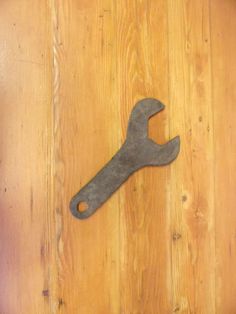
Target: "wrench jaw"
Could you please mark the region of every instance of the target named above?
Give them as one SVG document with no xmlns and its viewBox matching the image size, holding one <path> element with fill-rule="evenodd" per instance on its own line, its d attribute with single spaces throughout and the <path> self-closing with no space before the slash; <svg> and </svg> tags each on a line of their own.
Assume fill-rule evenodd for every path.
<svg viewBox="0 0 236 314">
<path fill-rule="evenodd" d="M 151 117 L 164 109 L 165 107 L 161 102 L 155 99 L 151 98 L 146 98 L 136 103 L 135 107 L 132 111 L 129 121 L 126 140 L 125 145 L 130 147 L 134 152 L 136 149 L 136 154 L 129 154 L 129 157 L 135 157 L 129 159 L 135 164 L 137 169 L 141 166 L 161 166 L 166 165 L 170 163 L 178 156 L 180 149 L 180 140 L 179 135 L 165 144 L 161 145 L 156 143 L 148 137 L 148 124 L 150 117 Z"/>
<path fill-rule="evenodd" d="M 155 99 L 151 98 L 146 98 L 136 103 L 131 113 L 129 120 L 126 139 L 127 142 L 137 142 L 143 139 L 143 140 L 147 138 L 148 138 L 148 122 L 149 118 L 164 109 L 165 106 L 159 101 Z"/>
<path fill-rule="evenodd" d="M 149 148 L 147 148 L 149 151 L 149 155 L 148 160 L 146 165 L 155 166 L 162 166 L 170 164 L 170 163 L 176 159 L 180 151 L 180 138 L 181 137 L 177 136 L 165 144 L 161 145 L 160 145 L 149 139 L 149 145 L 148 143 Z"/>
</svg>

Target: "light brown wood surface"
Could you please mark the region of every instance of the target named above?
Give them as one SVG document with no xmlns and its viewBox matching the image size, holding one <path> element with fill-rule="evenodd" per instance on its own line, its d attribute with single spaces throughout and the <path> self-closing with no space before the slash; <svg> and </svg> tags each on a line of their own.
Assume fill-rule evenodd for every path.
<svg viewBox="0 0 236 314">
<path fill-rule="evenodd" d="M 37 0 L 31 1 L 1 0 L 0 6 L 0 314 L 45 314 L 49 313 L 88 314 L 163 314 L 167 313 L 236 314 L 236 64 L 236 0 L 139 0 Z M 145 168 L 138 171 L 89 219 L 82 221 L 76 220 L 69 211 L 70 198 L 114 155 L 125 139 L 129 114 L 136 101 L 146 97 L 153 97 L 161 100 L 166 106 L 165 110 L 150 120 L 149 135 L 161 144 L 179 134 L 181 138 L 180 156 L 171 165 L 160 168 Z"/>
</svg>

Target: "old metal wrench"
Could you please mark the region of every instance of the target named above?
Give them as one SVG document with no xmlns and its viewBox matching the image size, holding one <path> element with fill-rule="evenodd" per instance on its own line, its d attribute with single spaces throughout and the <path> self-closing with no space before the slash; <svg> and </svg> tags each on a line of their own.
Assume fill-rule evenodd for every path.
<svg viewBox="0 0 236 314">
<path fill-rule="evenodd" d="M 173 161 L 178 155 L 180 147 L 180 140 L 179 136 L 162 145 L 155 143 L 152 139 L 148 138 L 148 119 L 155 114 L 164 109 L 164 106 L 159 100 L 148 98 L 138 102 L 133 109 L 129 120 L 126 140 L 114 157 L 99 171 L 96 176 L 79 191 L 72 199 L 70 203 L 70 208 L 72 213 L 76 218 L 83 219 L 87 218 L 93 214 L 120 186 L 130 175 L 138 169 L 147 166 L 159 166 L 166 165 Z M 85 211 L 79 211 L 79 204 L 84 201 L 88 206 Z"/>
</svg>

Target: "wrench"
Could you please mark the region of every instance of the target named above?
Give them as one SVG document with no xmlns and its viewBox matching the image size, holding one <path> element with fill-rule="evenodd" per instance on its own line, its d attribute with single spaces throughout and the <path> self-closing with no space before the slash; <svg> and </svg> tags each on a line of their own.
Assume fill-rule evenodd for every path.
<svg viewBox="0 0 236 314">
<path fill-rule="evenodd" d="M 129 120 L 127 134 L 125 142 L 112 159 L 98 172 L 96 176 L 81 189 L 72 199 L 70 203 L 70 209 L 72 213 L 76 218 L 83 219 L 87 218 L 93 214 L 120 186 L 133 172 L 145 166 L 159 166 L 166 165 L 173 161 L 178 155 L 180 148 L 180 140 L 179 135 L 165 144 L 161 145 L 155 143 L 152 139 L 148 138 L 148 119 L 155 114 L 164 109 L 164 106 L 159 100 L 148 98 L 140 101 L 136 104 L 131 113 Z M 79 211 L 79 204 L 83 202 L 87 204 L 88 208 L 84 211 Z"/>
</svg>

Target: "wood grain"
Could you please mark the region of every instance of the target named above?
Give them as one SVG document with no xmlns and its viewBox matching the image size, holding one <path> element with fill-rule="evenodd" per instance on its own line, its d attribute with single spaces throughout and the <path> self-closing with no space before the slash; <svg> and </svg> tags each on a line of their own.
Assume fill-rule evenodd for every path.
<svg viewBox="0 0 236 314">
<path fill-rule="evenodd" d="M 0 119 L 1 130 L 0 139 L 0 275 L 0 314 L 23 313 L 50 313 L 48 290 L 50 274 L 49 253 L 50 238 L 49 221 L 51 213 L 50 198 L 51 183 L 50 179 L 51 107 L 51 72 L 50 11 L 46 1 L 35 1 L 29 12 L 29 1 L 21 0 L 20 5 L 13 1 L 1 1 L 0 16 Z"/>
<path fill-rule="evenodd" d="M 236 102 L 236 92 L 235 88 L 236 78 L 236 65 L 234 52 L 236 51 L 235 31 L 236 27 L 236 5 L 234 1 L 214 1 L 211 5 L 212 70 L 212 91 L 214 114 L 214 154 L 215 160 L 214 164 L 215 184 L 215 217 L 216 239 L 216 289 L 215 293 L 216 309 L 216 313 L 228 313 L 232 314 L 236 312 L 235 292 L 236 290 L 236 276 L 233 270 L 236 260 L 236 198 L 235 193 L 236 171 L 236 130 L 235 126 L 236 116 L 235 108 Z"/>
<path fill-rule="evenodd" d="M 121 308 L 120 313 L 169 313 L 171 309 L 170 266 L 169 223 L 169 212 L 166 206 L 168 196 L 166 192 L 169 179 L 169 168 L 146 168 L 134 174 L 121 189 L 120 224 L 120 253 L 121 287 L 120 300 Z M 117 48 L 118 74 L 117 83 L 119 87 L 119 100 L 123 139 L 125 139 L 128 117 L 136 101 L 146 97 L 153 97 L 159 99 L 164 103 L 168 103 L 168 37 L 164 35 L 167 33 L 167 10 L 166 1 L 151 2 L 119 1 L 117 8 Z M 149 132 L 151 137 L 161 143 L 168 139 L 168 122 L 167 118 L 168 106 L 165 111 L 151 119 Z M 125 10 L 128 3 L 129 10 Z"/>
<path fill-rule="evenodd" d="M 56 245 L 57 288 L 58 312 L 65 313 L 119 313 L 119 198 L 117 194 L 103 206 L 103 210 L 86 221 L 78 221 L 70 214 L 68 206 L 71 197 L 109 160 L 119 147 L 119 117 L 119 103 L 117 103 L 117 89 L 114 83 L 116 72 L 116 61 L 114 57 L 116 49 L 114 34 L 115 20 L 113 16 L 114 7 L 110 1 L 104 2 L 95 1 L 81 2 L 71 0 L 64 2 L 55 1 L 54 5 L 55 13 L 55 23 L 54 28 L 55 36 L 54 45 L 55 69 L 58 73 L 54 98 L 55 190 L 54 199 L 55 203 Z"/>
<path fill-rule="evenodd" d="M 215 241 L 214 184 L 214 160 L 213 137 L 213 109 L 211 89 L 212 80 L 211 75 L 211 58 L 209 24 L 209 6 L 208 1 L 197 1 L 185 2 L 169 1 L 169 26 L 170 100 L 171 113 L 170 118 L 170 132 L 180 134 L 181 140 L 181 154 L 172 168 L 170 189 L 171 193 L 169 205 L 171 209 L 172 253 L 172 288 L 174 308 L 183 313 L 215 313 Z"/>
<path fill-rule="evenodd" d="M 188 0 L 150 0 L 71 0 L 15 1 L 1 1 L 0 8 L 0 204 L 0 314 L 50 313 L 109 314 L 163 314 L 167 313 L 206 314 L 236 314 L 236 278 L 234 269 L 236 262 L 236 165 L 236 130 L 234 125 L 236 96 L 236 67 L 235 54 L 236 4 L 234 0 Z M 136 101 L 146 97 L 159 98 L 166 106 L 165 110 L 149 121 L 149 135 L 157 142 L 164 143 L 178 134 L 181 138 L 181 151 L 177 160 L 169 166 L 160 168 L 144 168 L 135 173 L 95 214 L 85 221 L 76 220 L 69 212 L 69 199 L 114 155 L 125 139 L 129 114 Z"/>
</svg>

